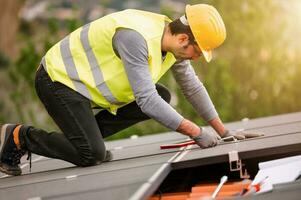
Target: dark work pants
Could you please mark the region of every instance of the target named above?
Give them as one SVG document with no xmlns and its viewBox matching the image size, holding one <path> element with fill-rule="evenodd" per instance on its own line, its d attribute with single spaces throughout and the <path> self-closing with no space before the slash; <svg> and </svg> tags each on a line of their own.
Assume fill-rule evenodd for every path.
<svg viewBox="0 0 301 200">
<path fill-rule="evenodd" d="M 37 94 L 44 105 L 49 114 L 63 133 L 51 132 L 28 126 L 24 126 L 21 130 L 20 142 L 24 148 L 36 154 L 48 157 L 60 159 L 67 161 L 79 166 L 87 166 L 94 165 L 104 160 L 106 151 L 103 138 L 107 137 L 136 123 L 150 118 L 142 112 L 135 101 L 119 109 L 117 115 L 113 115 L 104 109 L 95 115 L 94 114 L 91 105 L 90 100 L 73 90 L 58 82 L 52 82 L 45 69 L 41 65 L 36 74 L 35 86 Z M 165 101 L 170 102 L 170 93 L 166 88 L 160 85 L 156 85 L 157 91 Z"/>
</svg>

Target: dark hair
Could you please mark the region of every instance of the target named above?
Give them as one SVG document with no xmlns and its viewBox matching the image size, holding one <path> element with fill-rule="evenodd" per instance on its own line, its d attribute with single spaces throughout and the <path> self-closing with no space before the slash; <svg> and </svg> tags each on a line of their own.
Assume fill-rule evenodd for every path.
<svg viewBox="0 0 301 200">
<path fill-rule="evenodd" d="M 190 28 L 190 26 L 185 25 L 179 20 L 181 19 L 177 19 L 175 20 L 170 23 L 169 22 L 169 27 L 172 35 L 176 35 L 182 33 L 184 33 L 188 35 L 189 37 L 189 42 L 191 43 L 195 43 L 195 39 L 192 32 Z"/>
</svg>

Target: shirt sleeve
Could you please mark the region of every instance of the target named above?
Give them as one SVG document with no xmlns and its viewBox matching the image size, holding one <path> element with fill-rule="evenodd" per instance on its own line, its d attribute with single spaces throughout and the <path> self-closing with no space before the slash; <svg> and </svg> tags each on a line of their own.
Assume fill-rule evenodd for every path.
<svg viewBox="0 0 301 200">
<path fill-rule="evenodd" d="M 124 65 L 125 69 L 129 82 L 134 94 L 136 101 L 138 105 L 145 114 L 167 127 L 175 131 L 179 126 L 183 118 L 180 114 L 165 101 L 161 97 L 158 93 L 156 89 L 155 84 L 153 83 L 149 69 L 148 58 L 148 51 L 146 42 L 142 36 L 137 32 L 133 30 L 129 29 L 122 29 L 117 30 L 113 38 L 113 48 L 117 56 L 120 57 Z"/>
<path fill-rule="evenodd" d="M 184 60 L 182 61 L 178 61 L 172 66 L 171 70 L 176 81 L 179 85 L 181 90 L 186 98 L 192 105 L 197 112 L 204 120 L 209 121 L 217 117 L 219 115 L 218 114 L 211 100 L 205 87 L 201 81 L 200 81 L 191 65 L 189 60 Z"/>
</svg>

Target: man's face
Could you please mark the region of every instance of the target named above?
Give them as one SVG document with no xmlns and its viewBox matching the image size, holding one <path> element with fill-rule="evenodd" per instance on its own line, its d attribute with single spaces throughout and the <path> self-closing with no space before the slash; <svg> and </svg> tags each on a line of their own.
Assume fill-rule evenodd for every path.
<svg viewBox="0 0 301 200">
<path fill-rule="evenodd" d="M 176 43 L 172 53 L 173 53 L 176 59 L 182 60 L 186 59 L 193 60 L 197 60 L 202 54 L 202 53 L 200 49 L 196 43 L 191 43 L 190 44 L 188 35 L 184 34 L 178 34 L 176 37 Z"/>
</svg>

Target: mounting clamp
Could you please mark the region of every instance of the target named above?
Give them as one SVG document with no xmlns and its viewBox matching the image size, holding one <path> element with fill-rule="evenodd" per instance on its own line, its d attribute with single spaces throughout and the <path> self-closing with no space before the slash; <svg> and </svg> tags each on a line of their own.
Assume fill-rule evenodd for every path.
<svg viewBox="0 0 301 200">
<path fill-rule="evenodd" d="M 229 153 L 228 151 L 229 162 L 230 170 L 231 172 L 235 171 L 239 171 L 240 173 L 240 178 L 250 178 L 249 174 L 248 173 L 246 168 L 243 169 L 244 164 L 242 163 L 241 159 L 240 159 L 237 151 L 230 151 Z"/>
</svg>

